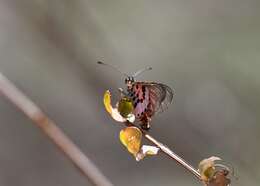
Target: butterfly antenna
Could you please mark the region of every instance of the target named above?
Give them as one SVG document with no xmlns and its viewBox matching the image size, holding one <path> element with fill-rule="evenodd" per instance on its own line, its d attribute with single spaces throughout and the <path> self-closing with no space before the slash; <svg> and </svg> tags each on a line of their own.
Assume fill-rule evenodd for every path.
<svg viewBox="0 0 260 186">
<path fill-rule="evenodd" d="M 104 65 L 109 67 L 113 69 L 127 77 L 129 76 L 125 73 L 124 73 L 121 71 L 116 67 L 112 65 L 104 63 L 105 62 L 98 61 L 97 64 Z"/>
<path fill-rule="evenodd" d="M 142 73 L 149 70 L 152 70 L 152 67 L 148 67 L 144 68 L 138 71 L 133 74 L 133 77 L 136 77 Z"/>
</svg>

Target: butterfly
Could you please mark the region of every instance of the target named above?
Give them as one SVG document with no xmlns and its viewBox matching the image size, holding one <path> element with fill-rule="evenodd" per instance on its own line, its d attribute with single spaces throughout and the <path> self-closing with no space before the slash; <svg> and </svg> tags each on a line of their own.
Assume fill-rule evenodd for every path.
<svg viewBox="0 0 260 186">
<path fill-rule="evenodd" d="M 135 77 L 136 77 L 145 71 L 153 69 L 151 67 L 145 68 L 138 71 L 130 76 L 122 72 L 113 66 L 99 61 L 98 64 L 106 65 L 118 71 L 122 74 L 126 76 L 125 81 L 127 88 L 127 92 L 121 89 L 120 90 L 123 95 L 132 101 L 133 107 L 134 108 L 133 113 L 135 115 L 136 119 L 140 121 L 141 128 L 147 131 L 150 127 L 151 118 L 156 114 L 164 111 L 172 101 L 174 93 L 172 89 L 168 86 L 164 84 L 156 82 L 149 82 L 135 81 Z"/>
</svg>

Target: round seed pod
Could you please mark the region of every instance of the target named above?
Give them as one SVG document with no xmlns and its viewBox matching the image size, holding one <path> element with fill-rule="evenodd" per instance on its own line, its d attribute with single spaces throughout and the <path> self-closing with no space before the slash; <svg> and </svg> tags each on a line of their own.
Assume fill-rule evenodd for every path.
<svg viewBox="0 0 260 186">
<path fill-rule="evenodd" d="M 128 98 L 125 97 L 121 99 L 118 104 L 118 110 L 121 115 L 125 118 L 127 118 L 128 115 L 132 113 L 133 109 L 134 109 L 132 101 Z"/>
</svg>

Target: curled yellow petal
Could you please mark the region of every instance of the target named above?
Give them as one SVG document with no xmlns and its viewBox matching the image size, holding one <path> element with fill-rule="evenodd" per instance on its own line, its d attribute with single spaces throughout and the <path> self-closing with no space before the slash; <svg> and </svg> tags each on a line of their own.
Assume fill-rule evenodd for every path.
<svg viewBox="0 0 260 186">
<path fill-rule="evenodd" d="M 140 150 L 142 136 L 142 132 L 136 127 L 128 127 L 126 128 L 121 130 L 120 133 L 120 140 L 124 146 L 128 149 L 129 152 L 135 156 Z"/>
<path fill-rule="evenodd" d="M 104 103 L 105 109 L 106 107 L 107 112 L 111 114 L 112 112 L 111 99 L 111 95 L 109 90 L 107 90 L 104 95 L 103 101 Z"/>
<path fill-rule="evenodd" d="M 124 118 L 119 112 L 117 108 L 113 108 L 111 104 L 111 95 L 109 91 L 110 90 L 107 90 L 104 95 L 103 100 L 103 101 L 105 108 L 109 114 L 110 114 L 113 119 L 119 122 L 123 122 L 127 121 L 128 118 Z"/>
</svg>

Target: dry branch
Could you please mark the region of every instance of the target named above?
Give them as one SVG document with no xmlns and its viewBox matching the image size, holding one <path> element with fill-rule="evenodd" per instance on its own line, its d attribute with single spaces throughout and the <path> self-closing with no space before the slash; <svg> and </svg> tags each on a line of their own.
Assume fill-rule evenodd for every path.
<svg viewBox="0 0 260 186">
<path fill-rule="evenodd" d="M 63 133 L 61 129 L 57 127 L 57 125 L 42 112 L 40 108 L 27 97 L 19 90 L 6 78 L 0 73 L 0 93 L 4 96 L 18 108 L 27 116 L 33 121 L 35 125 L 39 127 L 49 138 L 71 161 L 81 172 L 93 185 L 102 186 L 113 186 L 108 180 L 98 169 L 82 151 Z"/>
</svg>

